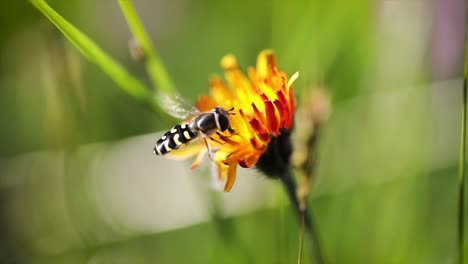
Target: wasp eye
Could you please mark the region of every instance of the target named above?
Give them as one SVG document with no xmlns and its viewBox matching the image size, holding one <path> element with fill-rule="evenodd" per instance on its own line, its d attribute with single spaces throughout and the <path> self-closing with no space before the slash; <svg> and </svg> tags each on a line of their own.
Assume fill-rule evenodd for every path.
<svg viewBox="0 0 468 264">
<path fill-rule="evenodd" d="M 230 121 L 227 115 L 221 114 L 217 115 L 217 117 L 219 126 L 218 129 L 222 131 L 224 131 L 228 129 L 230 124 Z"/>
<path fill-rule="evenodd" d="M 223 108 L 222 108 L 218 106 L 214 108 L 213 109 L 212 111 L 217 114 L 222 114 L 222 112 Z"/>
</svg>

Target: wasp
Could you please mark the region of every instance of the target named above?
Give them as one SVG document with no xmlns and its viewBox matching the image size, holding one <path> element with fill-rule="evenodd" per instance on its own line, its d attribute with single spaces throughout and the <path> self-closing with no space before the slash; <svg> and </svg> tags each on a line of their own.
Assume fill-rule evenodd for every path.
<svg viewBox="0 0 468 264">
<path fill-rule="evenodd" d="M 230 125 L 230 116 L 234 108 L 226 110 L 225 108 L 218 106 L 215 107 L 209 112 L 202 113 L 187 122 L 184 122 L 175 126 L 164 134 L 156 143 L 154 149 L 154 154 L 159 155 L 164 155 L 179 148 L 197 138 L 201 137 L 204 141 L 211 157 L 211 150 L 207 140 L 208 137 L 214 133 L 219 133 L 219 131 L 223 132 L 227 130 L 233 133 L 233 130 Z"/>
</svg>

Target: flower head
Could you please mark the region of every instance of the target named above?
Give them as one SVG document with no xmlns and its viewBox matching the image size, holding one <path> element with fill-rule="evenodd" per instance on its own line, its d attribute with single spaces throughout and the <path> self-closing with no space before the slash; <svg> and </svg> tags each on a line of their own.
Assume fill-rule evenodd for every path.
<svg viewBox="0 0 468 264">
<path fill-rule="evenodd" d="M 209 143 L 213 152 L 212 158 L 217 167 L 219 180 L 226 182 L 224 190 L 229 192 L 236 178 L 236 170 L 238 165 L 245 168 L 250 168 L 257 164 L 260 158 L 268 149 L 270 144 L 283 134 L 291 130 L 293 122 L 294 106 L 294 97 L 292 87 L 293 82 L 298 76 L 297 72 L 289 80 L 286 74 L 277 67 L 272 50 L 264 50 L 258 55 L 256 68 L 250 67 L 246 76 L 241 71 L 235 57 L 231 55 L 227 55 L 222 58 L 221 64 L 225 71 L 226 82 L 218 76 L 213 77 L 210 82 L 210 95 L 201 95 L 196 103 L 196 107 L 202 112 L 207 112 L 217 106 L 234 110 L 230 110 L 230 131 L 218 132 L 210 136 Z M 201 148 L 199 158 L 205 154 L 207 148 Z M 201 159 L 197 158 L 192 167 L 197 167 Z"/>
</svg>

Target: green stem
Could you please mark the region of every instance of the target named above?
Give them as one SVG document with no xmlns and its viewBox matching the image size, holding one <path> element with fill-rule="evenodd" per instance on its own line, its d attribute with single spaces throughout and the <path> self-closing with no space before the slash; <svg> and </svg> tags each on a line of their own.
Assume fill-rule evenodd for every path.
<svg viewBox="0 0 468 264">
<path fill-rule="evenodd" d="M 464 263 L 464 221 L 465 181 L 466 140 L 466 130 L 467 108 L 467 94 L 468 86 L 467 88 L 468 70 L 468 28 L 465 34 L 464 74 L 463 79 L 463 88 L 462 109 L 461 132 L 460 156 L 459 167 L 459 196 L 458 201 L 459 205 L 458 212 L 458 237 L 459 259 L 460 264 Z"/>
<path fill-rule="evenodd" d="M 130 29 L 138 44 L 141 48 L 144 54 L 146 69 L 156 89 L 168 95 L 172 96 L 176 94 L 175 87 L 166 69 L 158 56 L 149 36 L 133 5 L 131 0 L 119 0 L 120 7 L 126 19 Z"/>
<path fill-rule="evenodd" d="M 294 180 L 289 170 L 284 170 L 280 178 L 296 213 L 300 221 L 303 221 L 304 225 L 305 232 L 308 236 L 311 244 L 311 248 L 316 264 L 320 264 L 324 263 L 324 260 L 317 232 L 313 218 L 312 212 L 305 207 L 305 208 L 301 210 L 298 198 L 296 194 L 296 185 Z"/>
<path fill-rule="evenodd" d="M 300 222 L 300 229 L 299 246 L 298 259 L 297 264 L 301 264 L 302 263 L 303 247 L 304 235 L 305 229 L 304 231 L 305 222 L 304 224 L 305 219 L 304 210 L 301 211 Z"/>
</svg>

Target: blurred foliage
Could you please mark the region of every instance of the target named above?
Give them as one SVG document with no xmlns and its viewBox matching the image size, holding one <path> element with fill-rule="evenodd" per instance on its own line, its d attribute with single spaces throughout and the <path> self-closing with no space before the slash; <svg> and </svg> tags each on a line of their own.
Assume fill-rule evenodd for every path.
<svg viewBox="0 0 468 264">
<path fill-rule="evenodd" d="M 451 147 L 458 135 L 449 113 L 438 118 L 448 122 L 438 131 L 435 119 L 450 103 L 434 106 L 430 85 L 427 34 L 430 23 L 430 5 L 420 2 L 390 4 L 390 14 L 381 11 L 385 1 L 267 1 L 133 1 L 178 89 L 190 100 L 207 91 L 210 73 L 221 73 L 219 59 L 226 53 L 235 53 L 243 69 L 254 63 L 258 50 L 274 48 L 280 66 L 289 74 L 299 70 L 301 74 L 295 85 L 299 103 L 316 87 L 326 88 L 333 96 L 333 111 L 320 142 L 320 163 L 310 202 L 314 212 L 328 263 L 454 263 L 456 256 L 456 149 Z M 35 174 L 28 184 L 4 185 L 22 171 L 0 175 L 0 210 L 14 214 L 0 217 L 0 230 L 5 236 L 0 237 L 0 261 L 24 263 L 294 263 L 297 252 L 297 221 L 282 201 L 272 208 L 224 220 L 215 215 L 211 222 L 164 233 L 143 234 L 108 226 L 100 218 L 95 202 L 91 197 L 87 174 L 94 161 L 88 155 L 78 156 L 74 151 L 80 146 L 94 142 L 109 142 L 166 129 L 171 126 L 164 117 L 150 111 L 119 90 L 113 82 L 95 66 L 89 63 L 26 1 L 12 1 L 4 4 L 7 11 L 0 19 L 0 127 L 0 153 L 3 172 L 17 155 L 40 150 L 60 149 L 67 153 L 61 163 L 44 160 L 31 160 L 31 166 L 21 169 Z M 131 60 L 127 45 L 131 35 L 116 1 L 49 1 L 53 8 L 89 36 L 139 78 L 149 83 L 142 64 Z M 63 186 L 67 201 L 49 192 L 50 186 Z M 60 218 L 62 207 L 67 207 L 73 221 Z M 435 139 L 449 146 L 440 154 Z M 26 219 L 31 221 L 16 222 L 12 228 L 10 219 Z M 447 161 L 437 163 L 438 156 L 448 156 Z M 33 239 L 25 235 L 30 231 L 39 235 Z M 311 263 L 306 249 L 304 263 Z M 55 179 L 60 172 L 66 175 L 62 180 Z M 76 240 L 66 241 L 71 232 Z"/>
<path fill-rule="evenodd" d="M 179 90 L 192 101 L 198 95 L 207 91 L 209 73 L 220 73 L 219 60 L 226 53 L 235 53 L 244 68 L 253 64 L 258 51 L 266 47 L 273 47 L 277 52 L 279 61 L 287 72 L 301 71 L 302 75 L 297 88 L 298 94 L 312 82 L 321 81 L 329 83 L 333 91 L 340 87 L 339 93 L 333 92 L 337 99 L 348 97 L 359 90 L 371 54 L 369 40 L 371 3 L 341 4 L 337 1 L 326 4 L 316 1 L 299 2 L 284 6 L 279 3 L 259 2 L 223 2 L 213 1 L 201 4 L 192 3 L 179 7 L 186 15 L 180 17 L 175 26 L 163 24 L 155 28 L 170 26 L 171 31 L 154 35 L 153 39 Z M 50 122 L 65 129 L 57 136 L 75 138 L 61 142 L 51 147 L 63 147 L 75 143 L 83 143 L 107 140 L 112 140 L 165 128 L 167 124 L 158 122 L 161 118 L 136 105 L 133 100 L 115 89 L 115 85 L 93 65 L 83 60 L 53 28 L 27 6 L 31 22 L 25 25 L 12 22 L 11 27 L 19 27 L 24 29 L 11 38 L 6 38 L 8 46 L 3 49 L 1 77 L 3 86 L 0 97 L 6 109 L 20 109 L 3 113 L 0 123 L 9 129 L 2 130 L 1 155 L 7 155 L 50 147 L 45 130 L 48 125 L 46 115 L 52 115 L 51 111 L 63 113 Z M 126 45 L 130 35 L 122 15 L 118 16 L 120 25 L 119 32 L 102 27 L 98 16 L 91 19 L 86 2 L 62 6 L 58 3 L 51 2 L 55 9 L 112 54 L 124 63 L 138 75 L 144 77 L 143 66 L 131 61 Z M 120 12 L 111 0 L 95 6 L 96 15 L 108 8 L 113 12 Z M 49 97 L 58 105 L 59 109 L 47 110 Z M 120 38 L 120 43 L 114 43 L 110 40 L 116 38 L 115 33 L 127 36 L 127 40 Z M 45 81 L 41 71 L 47 71 L 49 78 Z M 144 23 L 148 24 L 151 18 L 142 16 Z M 340 72 L 340 78 L 327 78 Z M 331 44 L 340 45 L 327 49 Z M 354 65 L 358 60 L 361 67 Z M 317 10 L 331 10 L 326 13 Z M 52 84 L 53 90 L 46 88 Z"/>
</svg>

